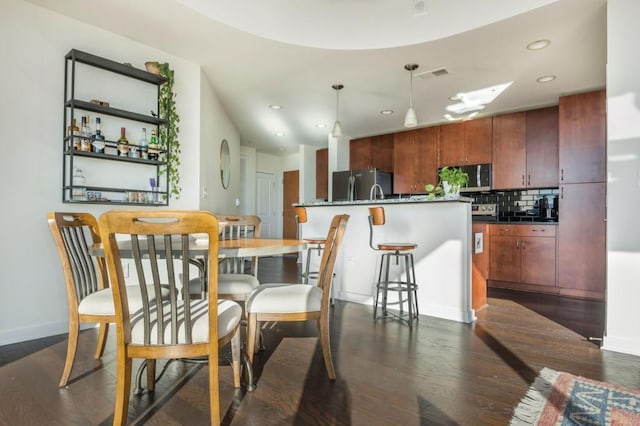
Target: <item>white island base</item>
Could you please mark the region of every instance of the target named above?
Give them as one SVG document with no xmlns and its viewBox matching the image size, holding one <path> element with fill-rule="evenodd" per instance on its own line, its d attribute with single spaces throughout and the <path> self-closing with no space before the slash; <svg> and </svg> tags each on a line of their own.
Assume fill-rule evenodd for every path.
<svg viewBox="0 0 640 426">
<path fill-rule="evenodd" d="M 472 293 L 471 288 L 471 203 L 466 200 L 448 200 L 393 202 L 379 201 L 375 202 L 300 204 L 307 208 L 308 222 L 301 226 L 302 238 L 325 236 L 333 215 L 342 214 L 350 215 L 339 256 L 336 263 L 333 293 L 335 299 L 373 305 L 375 290 L 382 252 L 371 249 L 369 245 L 369 235 L 368 208 L 375 205 L 381 205 L 385 208 L 386 222 L 385 226 L 374 226 L 374 246 L 378 243 L 406 242 L 419 244 L 414 253 L 416 280 L 418 285 L 417 300 L 420 315 L 426 315 L 471 324 L 475 319 L 475 313 L 471 306 Z M 312 267 L 318 260 L 316 255 L 312 257 Z M 306 251 L 302 256 L 302 266 L 305 262 Z"/>
</svg>

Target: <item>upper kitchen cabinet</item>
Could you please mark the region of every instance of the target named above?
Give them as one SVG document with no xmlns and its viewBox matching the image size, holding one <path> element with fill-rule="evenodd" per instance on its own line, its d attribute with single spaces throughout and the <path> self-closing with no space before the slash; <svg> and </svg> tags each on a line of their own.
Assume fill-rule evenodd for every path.
<svg viewBox="0 0 640 426">
<path fill-rule="evenodd" d="M 316 150 L 316 199 L 327 200 L 328 198 L 328 148 Z"/>
<path fill-rule="evenodd" d="M 440 126 L 439 161 L 439 166 L 449 166 L 471 164 L 492 163 L 492 117 L 487 117 L 463 122 L 442 125 Z"/>
<path fill-rule="evenodd" d="M 396 133 L 394 137 L 393 166 L 394 173 L 393 178 L 393 192 L 397 194 L 416 193 L 425 193 L 424 186 L 429 183 L 437 183 L 438 151 L 439 126 L 431 127 Z"/>
<path fill-rule="evenodd" d="M 561 97 L 559 101 L 559 156 L 560 184 L 598 182 L 604 182 L 606 170 L 606 99 L 604 90 Z"/>
<path fill-rule="evenodd" d="M 493 117 L 493 150 L 492 189 L 514 189 L 526 187 L 526 176 L 527 172 L 526 167 L 527 163 L 526 158 L 526 112 L 518 112 Z"/>
<path fill-rule="evenodd" d="M 376 168 L 382 171 L 389 172 L 393 172 L 393 160 L 394 138 L 394 134 L 386 134 L 350 140 L 350 147 L 349 168 L 352 170 L 372 168 Z"/>
<path fill-rule="evenodd" d="M 526 111 L 526 155 L 527 187 L 534 188 L 557 187 L 559 175 L 558 171 L 559 139 L 559 111 L 557 106 Z"/>
<path fill-rule="evenodd" d="M 545 108 L 495 116 L 493 120 L 493 176 L 492 189 L 500 189 L 558 187 L 558 106 Z"/>
</svg>

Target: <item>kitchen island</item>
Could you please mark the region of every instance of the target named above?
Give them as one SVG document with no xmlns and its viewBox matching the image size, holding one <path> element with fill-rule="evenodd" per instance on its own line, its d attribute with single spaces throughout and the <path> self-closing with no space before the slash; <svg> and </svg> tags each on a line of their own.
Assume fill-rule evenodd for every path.
<svg viewBox="0 0 640 426">
<path fill-rule="evenodd" d="M 333 291 L 334 298 L 358 303 L 373 304 L 375 289 L 382 252 L 372 250 L 369 245 L 369 235 L 368 208 L 374 205 L 382 205 L 385 209 L 386 225 L 374 227 L 373 245 L 384 242 L 411 242 L 419 245 L 414 252 L 416 280 L 419 287 L 417 297 L 420 314 L 471 324 L 476 318 L 471 302 L 471 240 L 471 199 L 462 197 L 454 200 L 440 199 L 430 200 L 422 199 L 392 199 L 388 200 L 300 204 L 307 208 L 308 222 L 301 226 L 301 238 L 311 238 L 325 235 L 333 216 L 339 214 L 350 215 L 342 246 L 336 264 Z M 319 261 L 314 255 L 311 263 Z M 306 260 L 303 252 L 303 266 Z"/>
</svg>

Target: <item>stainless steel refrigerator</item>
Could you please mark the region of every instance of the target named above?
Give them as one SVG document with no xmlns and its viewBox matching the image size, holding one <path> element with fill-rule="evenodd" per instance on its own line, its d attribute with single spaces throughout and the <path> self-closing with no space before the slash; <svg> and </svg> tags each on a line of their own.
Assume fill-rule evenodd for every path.
<svg viewBox="0 0 640 426">
<path fill-rule="evenodd" d="M 379 171 L 378 169 L 367 169 L 333 172 L 332 179 L 332 201 L 343 201 L 366 200 L 370 199 L 371 189 L 376 183 L 380 186 L 385 197 L 392 194 L 392 177 L 391 173 Z"/>
</svg>

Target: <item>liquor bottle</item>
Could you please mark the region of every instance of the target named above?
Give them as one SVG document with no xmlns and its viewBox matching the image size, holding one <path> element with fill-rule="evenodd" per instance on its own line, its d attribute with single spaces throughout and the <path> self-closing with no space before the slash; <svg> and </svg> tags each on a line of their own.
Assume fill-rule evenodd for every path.
<svg viewBox="0 0 640 426">
<path fill-rule="evenodd" d="M 102 134 L 101 129 L 101 118 L 96 116 L 96 128 L 94 136 L 93 147 L 94 152 L 99 153 L 104 153 L 105 145 L 105 138 Z"/>
<path fill-rule="evenodd" d="M 67 127 L 67 135 L 70 139 L 69 147 L 73 147 L 74 150 L 80 150 L 80 144 L 81 144 L 79 136 L 80 134 L 80 129 L 77 125 L 76 119 L 74 117 L 71 125 Z"/>
<path fill-rule="evenodd" d="M 120 156 L 124 156 L 124 157 L 128 156 L 129 149 L 128 140 L 125 135 L 126 131 L 126 127 L 121 127 L 121 134 L 117 141 L 118 143 L 117 150 L 118 148 L 118 155 Z"/>
<path fill-rule="evenodd" d="M 81 169 L 75 167 L 74 173 L 72 177 L 72 187 L 73 185 L 72 194 L 72 200 L 79 200 L 83 201 L 87 199 L 87 195 L 85 186 L 85 178 L 83 174 Z"/>
<path fill-rule="evenodd" d="M 135 141 L 136 140 L 131 139 L 133 140 L 129 140 L 129 153 L 128 153 L 130 158 L 140 158 L 139 153 L 139 149 Z"/>
<path fill-rule="evenodd" d="M 81 122 L 82 126 L 81 129 L 81 133 L 82 137 L 80 145 L 80 150 L 86 152 L 91 152 L 92 150 L 91 137 L 92 139 L 92 133 L 88 123 L 89 119 L 89 115 L 83 115 L 81 118 Z"/>
<path fill-rule="evenodd" d="M 159 158 L 159 150 L 156 133 L 156 129 L 152 129 L 151 131 L 151 135 L 150 140 L 148 146 L 148 159 L 151 160 L 158 160 Z"/>
<path fill-rule="evenodd" d="M 148 159 L 148 142 L 146 128 L 142 128 L 142 135 L 140 141 L 140 158 L 144 159 Z"/>
</svg>

